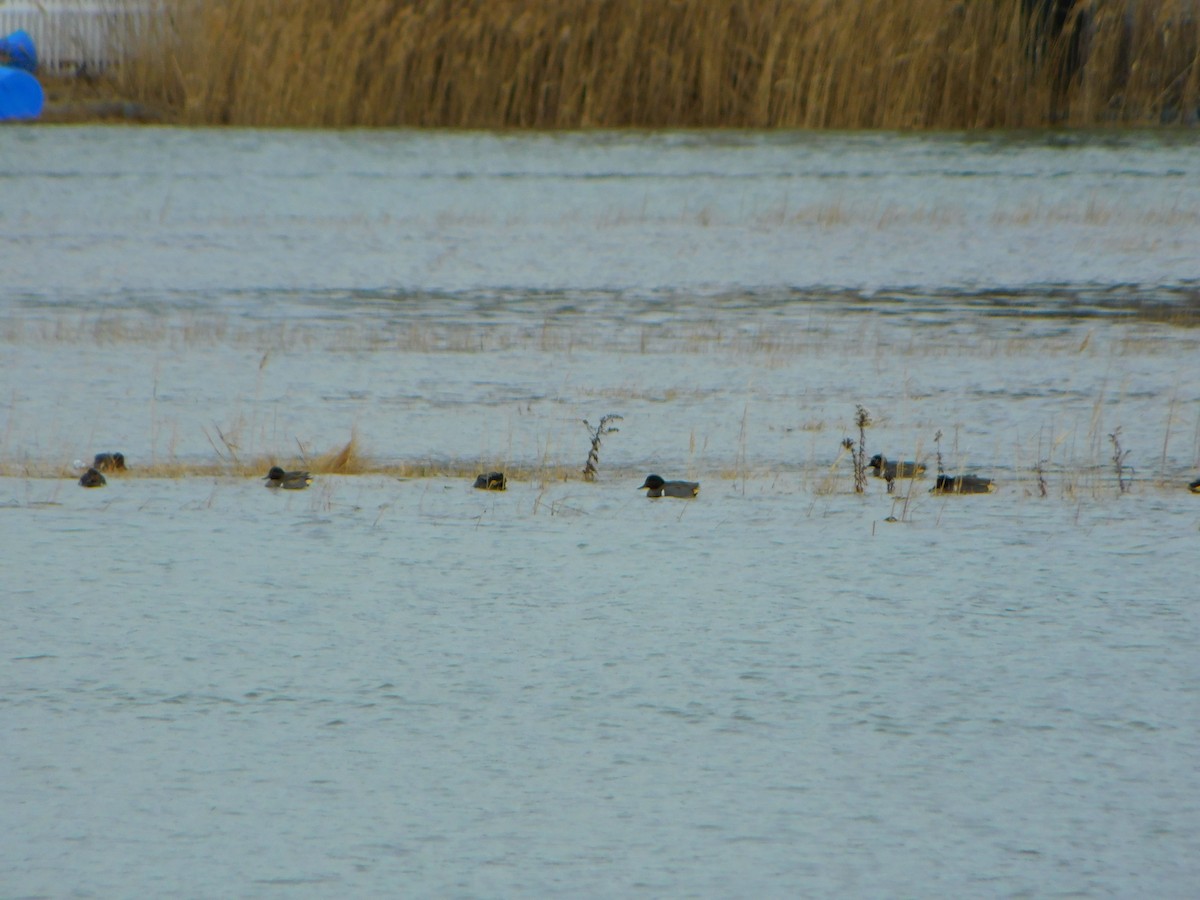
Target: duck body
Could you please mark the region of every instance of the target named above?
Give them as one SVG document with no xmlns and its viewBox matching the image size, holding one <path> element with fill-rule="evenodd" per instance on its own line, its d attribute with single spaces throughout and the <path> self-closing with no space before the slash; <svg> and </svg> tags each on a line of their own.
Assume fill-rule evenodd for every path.
<svg viewBox="0 0 1200 900">
<path fill-rule="evenodd" d="M 1200 494 L 1200 478 L 1190 483 L 1189 488 L 1190 492 Z"/>
<path fill-rule="evenodd" d="M 639 490 L 646 489 L 648 498 L 672 497 L 682 499 L 693 499 L 698 495 L 700 487 L 699 482 L 675 481 L 666 481 L 659 476 L 653 474 L 648 476 Z"/>
<path fill-rule="evenodd" d="M 981 494 L 994 492 L 996 488 L 994 482 L 989 479 L 973 475 L 938 475 L 936 483 L 930 492 L 944 494 Z"/>
<path fill-rule="evenodd" d="M 506 478 L 503 472 L 488 472 L 479 475 L 474 482 L 474 488 L 482 490 L 497 491 L 506 491 Z"/>
<path fill-rule="evenodd" d="M 925 465 L 917 462 L 906 461 L 900 462 L 891 462 L 878 453 L 870 460 L 869 465 L 873 470 L 874 477 L 883 478 L 890 481 L 899 478 L 921 477 L 926 471 Z"/>
<path fill-rule="evenodd" d="M 99 453 L 94 456 L 93 468 L 99 471 L 122 471 L 126 470 L 125 458 L 121 452 L 114 452 L 112 453 Z"/>
<path fill-rule="evenodd" d="M 312 482 L 312 477 L 307 471 L 286 471 L 277 466 L 273 466 L 264 478 L 267 487 L 275 489 L 300 490 L 308 487 Z"/>
<path fill-rule="evenodd" d="M 98 488 L 106 485 L 106 480 L 102 474 L 94 467 L 87 470 L 79 480 L 79 484 L 86 488 Z"/>
</svg>

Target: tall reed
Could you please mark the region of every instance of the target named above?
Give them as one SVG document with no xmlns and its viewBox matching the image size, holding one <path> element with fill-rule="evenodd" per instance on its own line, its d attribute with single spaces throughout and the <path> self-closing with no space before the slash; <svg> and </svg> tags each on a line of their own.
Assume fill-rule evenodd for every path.
<svg viewBox="0 0 1200 900">
<path fill-rule="evenodd" d="M 1200 99 L 1200 18 L 1195 0 L 690 0 L 190 0 L 180 3 L 160 0 L 164 10 L 134 35 L 138 50 L 114 75 L 125 96 L 169 110 L 180 122 L 268 126 L 639 127 L 988 128 L 1067 124 L 1144 123 L 1194 119 Z"/>
</svg>

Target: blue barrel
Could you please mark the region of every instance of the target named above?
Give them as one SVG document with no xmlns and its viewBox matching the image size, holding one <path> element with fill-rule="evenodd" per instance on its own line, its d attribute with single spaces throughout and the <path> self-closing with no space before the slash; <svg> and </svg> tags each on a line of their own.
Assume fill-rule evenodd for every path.
<svg viewBox="0 0 1200 900">
<path fill-rule="evenodd" d="M 0 64 L 19 69 L 32 73 L 36 71 L 37 65 L 37 55 L 35 45 L 31 36 L 25 30 L 18 30 L 0 39 Z"/>
<path fill-rule="evenodd" d="M 27 72 L 20 69 L 9 67 L 0 67 L 0 121 L 26 120 L 38 118 L 42 111 L 45 99 L 43 90 L 37 79 Z"/>
</svg>

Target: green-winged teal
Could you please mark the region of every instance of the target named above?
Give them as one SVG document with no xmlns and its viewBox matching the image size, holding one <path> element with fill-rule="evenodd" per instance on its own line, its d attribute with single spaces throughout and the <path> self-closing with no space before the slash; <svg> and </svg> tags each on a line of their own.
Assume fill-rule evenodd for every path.
<svg viewBox="0 0 1200 900">
<path fill-rule="evenodd" d="M 656 474 L 650 474 L 638 490 L 646 489 L 648 498 L 670 497 L 686 499 L 692 499 L 698 495 L 700 487 L 698 482 L 676 481 L 666 481 Z"/>
<path fill-rule="evenodd" d="M 474 483 L 474 488 L 483 490 L 496 491 L 506 491 L 506 478 L 503 472 L 487 472 L 478 476 Z"/>
<path fill-rule="evenodd" d="M 926 469 L 925 465 L 921 463 L 908 461 L 900 462 L 894 462 L 887 460 L 884 456 L 877 454 L 870 460 L 869 464 L 875 477 L 890 480 L 918 477 L 924 474 Z"/>
<path fill-rule="evenodd" d="M 126 470 L 125 459 L 122 453 L 118 452 L 111 453 L 99 453 L 94 456 L 93 467 L 100 471 L 122 471 Z"/>
<path fill-rule="evenodd" d="M 974 494 L 993 493 L 996 488 L 994 482 L 984 477 L 969 475 L 952 476 L 943 474 L 938 476 L 936 483 L 930 492 L 945 494 Z"/>
<path fill-rule="evenodd" d="M 80 485 L 86 488 L 96 488 L 106 486 L 106 478 L 94 467 L 88 469 L 79 480 Z"/>
<path fill-rule="evenodd" d="M 292 490 L 304 489 L 312 483 L 313 477 L 306 471 L 286 471 L 277 466 L 273 466 L 264 478 L 267 482 L 266 486 L 270 488 L 280 488 Z"/>
</svg>

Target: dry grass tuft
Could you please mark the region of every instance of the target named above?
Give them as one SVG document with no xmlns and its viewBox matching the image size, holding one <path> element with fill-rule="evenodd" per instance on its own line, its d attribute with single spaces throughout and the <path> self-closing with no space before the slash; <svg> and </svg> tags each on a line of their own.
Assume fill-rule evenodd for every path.
<svg viewBox="0 0 1200 900">
<path fill-rule="evenodd" d="M 363 456 L 360 451 L 357 433 L 352 433 L 351 437 L 342 448 L 330 451 L 311 460 L 307 467 L 312 474 L 337 474 L 342 475 L 361 474 L 368 470 L 370 464 Z"/>
<path fill-rule="evenodd" d="M 410 0 L 197 0 L 171 5 L 139 26 L 136 57 L 115 72 L 120 94 L 186 123 L 316 127 L 397 126 L 565 128 L 594 127 L 1009 128 L 1047 125 L 1154 124 L 1193 119 L 1200 101 L 1200 22 L 1193 0 L 989 0 L 843 0 L 661 0 Z M 1066 13 L 1055 26 L 1051 6 Z"/>
</svg>

